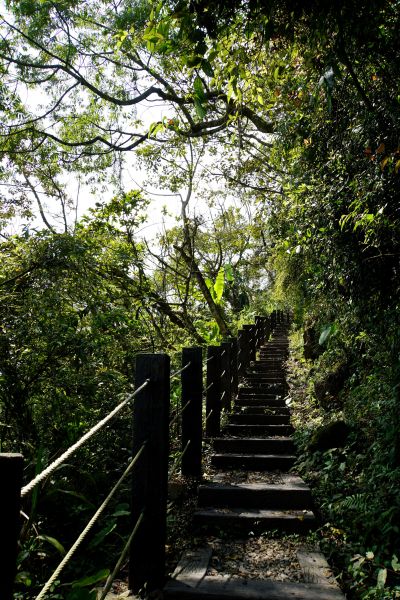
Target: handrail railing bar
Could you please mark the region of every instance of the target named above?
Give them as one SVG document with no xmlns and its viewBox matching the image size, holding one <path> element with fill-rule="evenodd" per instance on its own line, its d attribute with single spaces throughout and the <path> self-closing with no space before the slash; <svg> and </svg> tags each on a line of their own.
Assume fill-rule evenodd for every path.
<svg viewBox="0 0 400 600">
<path fill-rule="evenodd" d="M 214 409 L 211 409 L 205 420 L 206 424 L 207 422 L 213 413 L 214 411 Z"/>
<path fill-rule="evenodd" d="M 125 470 L 95 513 L 89 521 L 78 537 L 41 590 L 35 600 L 40 600 L 43 598 L 69 561 L 103 512 L 123 481 L 132 469 L 143 452 L 147 444 L 147 441 L 145 441 Z"/>
<path fill-rule="evenodd" d="M 189 400 L 182 408 L 181 410 L 177 412 L 177 413 L 174 417 L 169 423 L 169 425 L 170 427 L 175 424 L 184 411 L 189 405 L 191 402 L 191 400 Z"/>
<path fill-rule="evenodd" d="M 216 355 L 213 355 L 209 357 L 205 360 L 205 363 L 207 363 L 213 360 L 215 356 Z"/>
<path fill-rule="evenodd" d="M 205 391 L 208 391 L 214 384 L 214 382 L 212 382 L 206 387 Z"/>
<path fill-rule="evenodd" d="M 189 361 L 185 366 L 174 372 L 170 375 L 170 379 L 172 379 L 179 375 L 184 371 L 191 365 L 191 361 Z"/>
<path fill-rule="evenodd" d="M 105 425 L 141 391 L 149 384 L 150 380 L 148 379 L 138 388 L 116 407 L 104 418 L 100 421 L 85 434 L 76 442 L 71 446 L 58 458 L 21 489 L 21 497 L 23 497 L 35 488 L 40 482 L 57 469 L 57 467 L 67 459 L 94 435 Z"/>
<path fill-rule="evenodd" d="M 130 548 L 131 543 L 144 517 L 144 509 L 139 516 L 133 529 L 128 539 L 112 572 L 108 577 L 104 586 L 102 590 L 100 598 L 97 600 L 105 600 L 107 595 L 110 590 L 114 580 L 120 570 L 121 566 L 127 555 Z"/>
<path fill-rule="evenodd" d="M 168 475 L 169 480 L 175 473 L 178 467 L 179 467 L 183 457 L 185 454 L 192 440 L 188 440 L 187 444 L 182 452 L 174 462 L 170 471 Z"/>
</svg>

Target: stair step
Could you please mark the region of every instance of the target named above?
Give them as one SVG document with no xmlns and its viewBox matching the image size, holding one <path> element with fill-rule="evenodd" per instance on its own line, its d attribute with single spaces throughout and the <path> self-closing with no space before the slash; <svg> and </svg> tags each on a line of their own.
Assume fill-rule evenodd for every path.
<svg viewBox="0 0 400 600">
<path fill-rule="evenodd" d="M 245 380 L 259 380 L 268 383 L 281 384 L 281 385 L 285 384 L 285 379 L 283 376 L 279 376 L 279 377 L 269 373 L 249 373 L 249 372 L 244 375 Z"/>
<path fill-rule="evenodd" d="M 282 392 L 286 389 L 285 382 L 283 381 L 277 381 L 276 379 L 251 375 L 244 378 L 246 384 L 252 386 L 257 386 L 257 390 L 261 386 L 271 390 L 278 390 Z"/>
<path fill-rule="evenodd" d="M 238 507 L 230 509 L 212 507 L 214 508 L 200 509 L 195 511 L 194 516 L 194 524 L 196 528 L 200 527 L 205 528 L 209 531 L 221 529 L 225 529 L 232 533 L 238 530 L 249 532 L 251 530 L 254 534 L 268 530 L 277 530 L 289 533 L 305 533 L 316 527 L 316 520 L 312 511 L 304 510 L 284 510 L 250 509 Z"/>
<path fill-rule="evenodd" d="M 266 382 L 261 380 L 257 381 L 256 379 L 250 378 L 245 378 L 245 383 L 246 387 L 251 387 L 254 392 L 261 392 L 273 394 L 273 393 L 277 394 L 281 394 L 284 392 L 285 388 L 284 384 L 280 383 L 274 383 Z"/>
<path fill-rule="evenodd" d="M 281 406 L 271 406 L 264 403 L 260 403 L 260 405 L 254 406 L 242 406 L 238 407 L 238 412 L 233 414 L 244 415 L 244 414 L 248 415 L 272 415 L 287 414 L 289 410 L 286 405 L 282 404 Z"/>
<path fill-rule="evenodd" d="M 225 453 L 223 452 L 234 453 L 287 454 L 292 454 L 294 451 L 294 444 L 291 437 L 273 438 L 258 438 L 254 437 L 250 438 L 233 438 L 222 437 L 213 439 L 213 448 L 216 453 Z"/>
<path fill-rule="evenodd" d="M 293 431 L 292 425 L 258 425 L 236 424 L 228 424 L 223 431 L 229 435 L 247 435 L 248 437 L 277 436 L 284 436 L 291 435 Z"/>
<path fill-rule="evenodd" d="M 238 407 L 257 407 L 265 409 L 272 408 L 287 408 L 285 402 L 282 397 L 277 399 L 273 398 L 268 398 L 257 396 L 246 396 L 244 397 L 240 397 L 236 399 L 235 404 Z"/>
<path fill-rule="evenodd" d="M 255 389 L 250 386 L 245 385 L 240 387 L 238 391 L 238 398 L 247 397 L 254 398 L 254 397 L 273 400 L 280 399 L 283 397 L 281 393 L 272 392 L 268 391 L 264 391 L 259 389 Z"/>
<path fill-rule="evenodd" d="M 268 373 L 272 371 L 274 373 L 283 376 L 285 375 L 285 371 L 283 367 L 284 366 L 276 365 L 273 368 L 273 365 L 269 366 L 268 364 L 256 362 L 254 363 L 249 363 L 251 364 L 247 367 L 246 372 L 255 372 Z"/>
<path fill-rule="evenodd" d="M 275 470 L 282 471 L 288 471 L 293 467 L 296 457 L 289 454 L 267 454 L 233 453 L 216 453 L 211 456 L 211 464 L 216 468 L 226 470 L 237 469 L 261 471 L 271 471 Z"/>
<path fill-rule="evenodd" d="M 286 414 L 279 414 L 275 415 L 271 414 L 232 414 L 229 419 L 230 424 L 237 424 L 260 425 L 273 425 L 284 424 L 288 425 L 290 422 L 290 415 L 288 410 L 286 410 Z"/>
<path fill-rule="evenodd" d="M 288 510 L 291 509 L 299 510 L 310 509 L 312 505 L 311 494 L 307 485 L 298 478 L 298 481 L 289 482 L 281 484 L 249 483 L 228 484 L 212 483 L 200 485 L 198 491 L 198 500 L 199 506 L 205 507 L 248 508 L 254 508 Z"/>
</svg>

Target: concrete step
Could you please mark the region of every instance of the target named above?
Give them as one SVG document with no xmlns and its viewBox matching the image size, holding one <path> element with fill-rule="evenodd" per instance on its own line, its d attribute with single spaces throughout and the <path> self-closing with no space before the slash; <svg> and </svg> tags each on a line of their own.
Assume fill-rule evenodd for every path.
<svg viewBox="0 0 400 600">
<path fill-rule="evenodd" d="M 288 409 L 285 414 L 272 415 L 270 414 L 232 414 L 229 418 L 229 424 L 248 425 L 286 425 L 290 424 L 290 415 Z"/>
<path fill-rule="evenodd" d="M 316 520 L 312 511 L 306 510 L 285 510 L 263 509 L 231 508 L 233 509 L 213 507 L 211 508 L 196 510 L 194 514 L 194 524 L 196 528 L 201 528 L 210 533 L 214 531 L 223 530 L 227 531 L 232 534 L 240 531 L 248 533 L 250 530 L 256 535 L 261 532 L 269 530 L 277 530 L 288 533 L 293 533 L 304 534 L 311 530 L 316 528 Z"/>
<path fill-rule="evenodd" d="M 308 487 L 300 478 L 295 478 L 299 480 L 290 482 L 290 475 L 288 481 L 282 484 L 249 483 L 227 484 L 215 483 L 211 482 L 199 486 L 198 493 L 198 503 L 200 507 L 253 508 L 286 510 L 293 509 L 297 510 L 312 509 L 312 500 L 310 491 Z"/>
<path fill-rule="evenodd" d="M 277 424 L 273 425 L 235 424 L 229 424 L 225 426 L 224 431 L 227 435 L 235 436 L 239 435 L 240 436 L 255 437 L 272 436 L 287 436 L 293 434 L 293 429 L 291 425 L 287 425 Z"/>
<path fill-rule="evenodd" d="M 293 466 L 296 458 L 294 455 L 274 454 L 227 453 L 216 453 L 211 456 L 211 464 L 216 468 L 224 470 L 238 469 L 260 471 L 279 471 L 288 472 Z"/>
<path fill-rule="evenodd" d="M 285 436 L 287 437 L 275 438 L 259 438 L 255 437 L 247 438 L 235 438 L 221 437 L 213 439 L 213 448 L 216 453 L 236 453 L 269 454 L 293 454 L 295 450 L 293 441 L 291 437 Z"/>
</svg>

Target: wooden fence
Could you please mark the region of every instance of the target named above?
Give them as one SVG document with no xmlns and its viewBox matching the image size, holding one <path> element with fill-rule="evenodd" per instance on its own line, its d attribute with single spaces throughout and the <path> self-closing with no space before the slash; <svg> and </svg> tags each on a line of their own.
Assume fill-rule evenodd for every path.
<svg viewBox="0 0 400 600">
<path fill-rule="evenodd" d="M 208 346 L 203 361 L 203 349 L 199 347 L 183 348 L 180 369 L 175 373 L 170 373 L 170 357 L 166 354 L 139 354 L 136 359 L 134 400 L 132 405 L 133 459 L 113 492 L 129 471 L 132 478 L 131 513 L 132 533 L 104 590 L 103 599 L 124 557 L 129 555 L 129 587 L 135 594 L 144 590 L 148 593 L 163 587 L 165 575 L 165 554 L 169 466 L 170 410 L 170 380 L 179 375 L 181 379 L 181 406 L 174 419 L 180 418 L 181 446 L 180 467 L 182 475 L 198 479 L 202 477 L 202 448 L 203 432 L 207 438 L 218 436 L 221 430 L 221 411 L 231 411 L 238 390 L 239 380 L 255 358 L 257 349 L 268 340 L 275 325 L 288 318 L 282 311 L 274 311 L 268 316 L 256 317 L 254 325 L 244 325 L 237 337 L 228 339 L 218 346 Z M 2 486 L 0 497 L 0 527 L 4 557 L 0 566 L 0 600 L 12 600 L 18 548 L 21 496 L 28 494 L 52 471 L 52 465 L 26 486 L 22 487 L 23 457 L 19 454 L 0 454 L 0 479 Z M 74 545 L 37 597 L 44 598 L 48 590 L 103 510 L 105 500 Z M 118 411 L 129 405 L 126 400 L 60 457 L 57 461 L 57 466 L 68 457 Z M 205 396 L 205 411 L 202 403 Z"/>
</svg>

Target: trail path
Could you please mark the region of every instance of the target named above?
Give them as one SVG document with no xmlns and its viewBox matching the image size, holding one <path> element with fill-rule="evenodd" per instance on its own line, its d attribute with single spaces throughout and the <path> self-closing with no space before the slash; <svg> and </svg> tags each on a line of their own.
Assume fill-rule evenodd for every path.
<svg viewBox="0 0 400 600">
<path fill-rule="evenodd" d="M 257 360 L 251 364 L 241 385 L 235 407 L 222 436 L 213 439 L 212 476 L 199 487 L 197 509 L 194 515 L 194 526 L 198 532 L 196 547 L 184 553 L 172 577 L 164 589 L 164 597 L 169 600 L 185 600 L 226 598 L 262 600 L 289 599 L 320 600 L 339 600 L 344 598 L 331 573 L 324 557 L 317 548 L 310 545 L 307 535 L 316 525 L 309 488 L 299 476 L 291 472 L 295 459 L 289 410 L 285 403 L 286 385 L 283 365 L 288 353 L 287 325 L 281 324 L 275 328 L 271 340 L 260 349 Z"/>
</svg>

